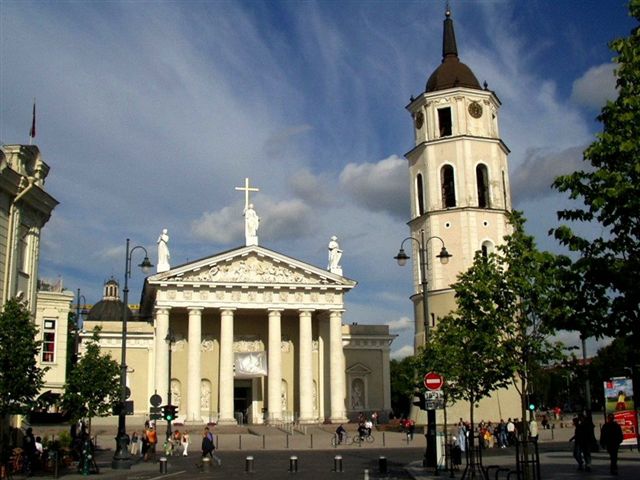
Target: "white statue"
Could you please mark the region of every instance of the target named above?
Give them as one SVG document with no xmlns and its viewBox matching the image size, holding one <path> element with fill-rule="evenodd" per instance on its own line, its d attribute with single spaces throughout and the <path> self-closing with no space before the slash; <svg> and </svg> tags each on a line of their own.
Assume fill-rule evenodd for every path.
<svg viewBox="0 0 640 480">
<path fill-rule="evenodd" d="M 249 204 L 247 208 L 246 207 L 244 211 L 245 221 L 245 231 L 246 245 L 258 245 L 258 240 L 257 231 L 260 223 L 260 219 L 253 207 L 253 204 Z"/>
<path fill-rule="evenodd" d="M 328 245 L 328 265 L 327 269 L 332 273 L 342 275 L 342 268 L 339 264 L 343 251 L 339 247 L 336 236 L 332 236 L 330 241 Z"/>
<path fill-rule="evenodd" d="M 170 254 L 168 246 L 169 237 L 167 232 L 169 231 L 165 227 L 162 232 L 158 238 L 157 242 L 158 246 L 158 255 L 157 272 L 159 273 L 164 272 L 170 270 Z"/>
</svg>

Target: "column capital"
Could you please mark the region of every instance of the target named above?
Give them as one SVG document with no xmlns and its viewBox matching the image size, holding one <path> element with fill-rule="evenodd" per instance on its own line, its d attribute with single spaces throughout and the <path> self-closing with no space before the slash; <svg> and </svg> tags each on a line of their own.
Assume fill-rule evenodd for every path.
<svg viewBox="0 0 640 480">
<path fill-rule="evenodd" d="M 171 308 L 171 306 L 158 306 L 154 307 L 154 313 L 159 314 L 167 314 L 170 312 Z"/>
<path fill-rule="evenodd" d="M 280 308 L 269 308 L 266 310 L 270 313 L 279 313 L 284 311 L 286 309 Z"/>
<path fill-rule="evenodd" d="M 220 310 L 222 314 L 223 313 L 232 313 L 236 311 L 237 309 L 238 308 L 230 307 L 228 308 L 223 308 Z"/>
<path fill-rule="evenodd" d="M 301 308 L 297 310 L 300 313 L 312 313 L 316 311 L 316 309 L 312 308 Z"/>
<path fill-rule="evenodd" d="M 205 309 L 205 307 L 203 306 L 190 306 L 186 309 L 190 312 L 195 311 L 201 311 Z"/>
</svg>

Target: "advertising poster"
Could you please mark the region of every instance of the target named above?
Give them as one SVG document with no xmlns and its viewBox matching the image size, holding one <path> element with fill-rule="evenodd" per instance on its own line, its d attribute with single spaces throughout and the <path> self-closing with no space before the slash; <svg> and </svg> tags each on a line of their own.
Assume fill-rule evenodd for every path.
<svg viewBox="0 0 640 480">
<path fill-rule="evenodd" d="M 614 416 L 615 420 L 621 425 L 624 438 L 622 445 L 636 445 L 638 428 L 637 419 L 633 394 L 633 384 L 631 378 L 618 377 L 604 382 L 605 406 L 605 417 L 611 412 Z"/>
</svg>

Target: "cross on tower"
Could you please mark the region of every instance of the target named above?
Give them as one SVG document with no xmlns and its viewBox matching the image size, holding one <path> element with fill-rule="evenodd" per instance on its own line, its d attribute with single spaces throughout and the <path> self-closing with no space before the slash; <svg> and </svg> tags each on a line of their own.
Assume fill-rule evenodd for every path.
<svg viewBox="0 0 640 480">
<path fill-rule="evenodd" d="M 245 177 L 245 183 L 244 187 L 235 187 L 235 190 L 240 191 L 244 191 L 245 193 L 245 210 L 248 209 L 249 205 L 249 192 L 258 192 L 260 188 L 253 187 L 249 187 L 249 179 Z"/>
</svg>

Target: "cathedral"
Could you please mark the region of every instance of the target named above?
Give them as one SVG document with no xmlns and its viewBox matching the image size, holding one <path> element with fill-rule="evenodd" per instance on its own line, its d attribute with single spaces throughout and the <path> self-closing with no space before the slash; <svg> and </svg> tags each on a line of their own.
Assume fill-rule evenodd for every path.
<svg viewBox="0 0 640 480">
<path fill-rule="evenodd" d="M 169 234 L 165 228 L 158 239 L 157 273 L 145 279 L 138 315 L 128 311 L 126 342 L 127 378 L 134 414 L 144 416 L 149 413 L 149 399 L 154 393 L 178 407 L 178 421 L 190 424 L 213 422 L 223 425 L 244 423 L 257 424 L 344 422 L 375 411 L 384 417 L 391 409 L 389 359 L 392 338 L 386 325 L 344 325 L 345 294 L 356 286 L 356 282 L 343 276 L 340 261 L 342 252 L 335 236 L 329 241 L 327 269 L 311 265 L 259 245 L 257 234 L 260 220 L 252 204 L 248 203 L 248 180 L 245 210 L 245 245 L 179 266 L 170 266 Z M 105 298 L 92 308 L 85 323 L 81 346 L 90 339 L 93 327 L 100 326 L 100 348 L 120 360 L 122 304 L 117 282 L 110 280 L 105 285 Z"/>
</svg>

